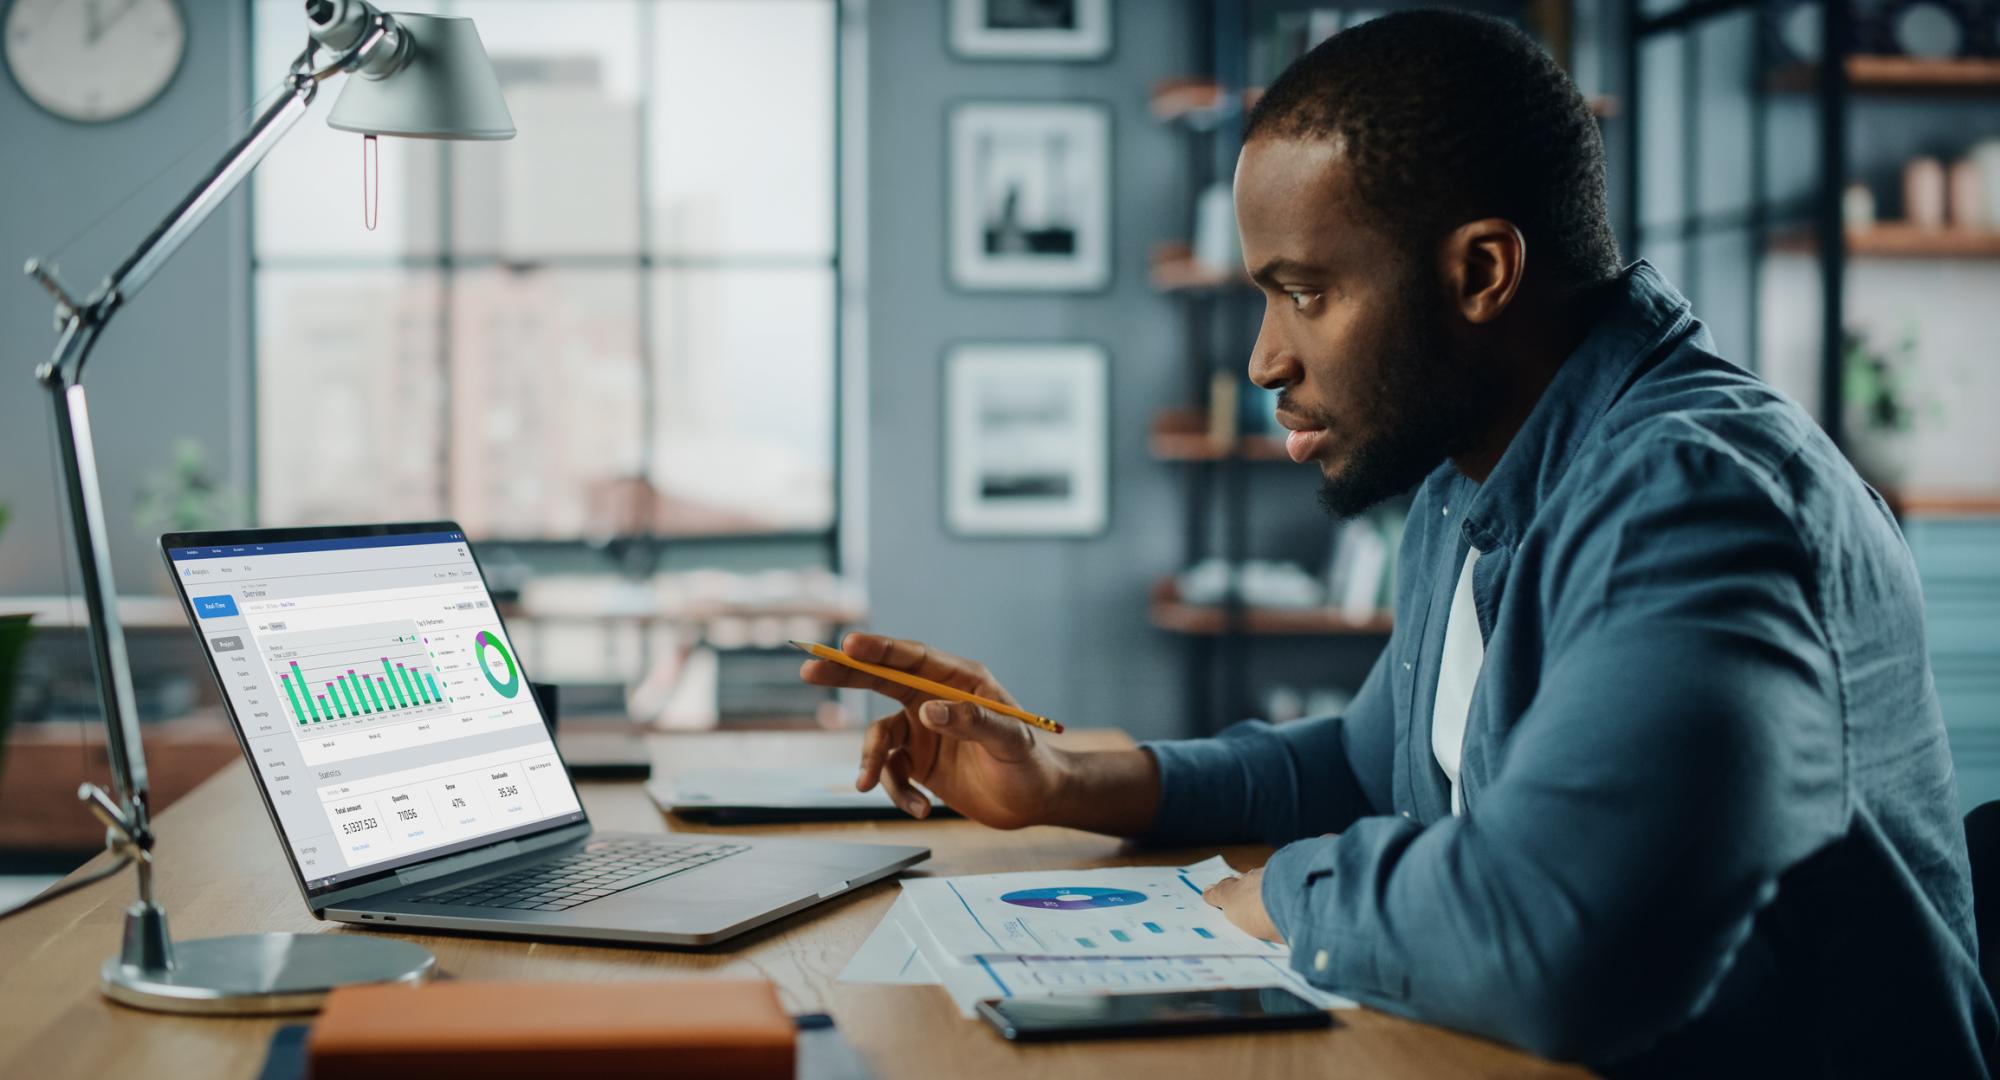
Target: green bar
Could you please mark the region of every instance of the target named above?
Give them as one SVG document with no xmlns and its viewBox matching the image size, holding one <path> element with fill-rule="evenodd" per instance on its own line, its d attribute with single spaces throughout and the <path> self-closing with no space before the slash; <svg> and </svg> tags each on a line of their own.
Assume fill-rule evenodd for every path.
<svg viewBox="0 0 2000 1080">
<path fill-rule="evenodd" d="M 435 702 L 443 700 L 443 696 L 439 691 L 433 675 L 429 672 L 425 672 L 424 677 L 433 701 Z"/>
<path fill-rule="evenodd" d="M 281 682 L 284 686 L 300 725 L 306 725 L 309 721 L 305 711 L 301 706 L 299 699 L 289 676 L 281 675 Z"/>
<path fill-rule="evenodd" d="M 345 718 L 347 714 L 341 704 L 340 697 L 334 682 L 327 682 L 326 687 L 328 692 L 327 699 L 331 704 L 333 709 L 339 718 Z"/>
<path fill-rule="evenodd" d="M 396 707 L 387 682 L 380 677 L 376 677 L 371 681 L 376 684 L 376 688 L 385 705 L 385 710 L 394 711 Z"/>
<path fill-rule="evenodd" d="M 401 665 L 396 665 L 396 672 L 401 679 L 412 705 L 423 704 L 414 682 L 406 668 Z"/>
<path fill-rule="evenodd" d="M 356 701 L 353 689 L 347 678 L 343 674 L 338 680 L 343 695 L 350 712 L 357 716 L 362 715 L 362 710 Z"/>
<path fill-rule="evenodd" d="M 382 658 L 382 664 L 388 677 L 388 682 L 395 695 L 396 703 L 399 708 L 407 707 L 409 703 L 404 697 L 400 683 L 395 676 L 395 672 L 387 658 Z"/>
<path fill-rule="evenodd" d="M 372 706 L 374 711 L 386 711 L 373 683 L 367 677 L 360 677 L 360 681 Z"/>
<path fill-rule="evenodd" d="M 310 711 L 312 720 L 316 722 L 320 719 L 319 709 L 313 702 L 313 694 L 308 683 L 295 660 L 289 663 L 292 675 L 298 686 L 298 691 L 305 700 Z"/>
<path fill-rule="evenodd" d="M 316 695 L 316 701 L 314 722 L 320 722 L 321 718 L 321 710 L 326 709 L 326 704 L 324 695 Z M 331 710 L 326 710 L 329 714 Z"/>
</svg>

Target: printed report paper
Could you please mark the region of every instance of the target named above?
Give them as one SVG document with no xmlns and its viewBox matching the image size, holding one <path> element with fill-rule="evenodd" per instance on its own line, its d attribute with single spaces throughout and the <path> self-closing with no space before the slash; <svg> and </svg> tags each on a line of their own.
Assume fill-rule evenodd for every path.
<svg viewBox="0 0 2000 1080">
<path fill-rule="evenodd" d="M 1289 967 L 1289 951 L 1276 945 L 1268 955 L 1152 957 L 1120 956 L 1060 957 L 1012 956 L 979 956 L 964 962 L 948 955 L 917 916 L 915 905 L 906 903 L 909 881 L 905 892 L 861 950 L 888 957 L 905 941 L 922 954 L 904 969 L 922 968 L 946 990 L 963 1016 L 974 1017 L 977 1003 L 984 1000 L 1041 998 L 1059 995 L 1158 992 L 1207 989 L 1276 987 L 1287 989 L 1326 1009 L 1353 1008 L 1355 1002 L 1314 988 Z M 1234 875 L 1219 858 L 1186 870 L 1190 881 L 1199 884 Z"/>
<path fill-rule="evenodd" d="M 943 956 L 958 961 L 1000 957 L 1083 958 L 1266 957 L 1287 955 L 1284 946 L 1258 939 L 1238 928 L 1201 898 L 1204 887 L 1235 874 L 1220 857 L 1187 868 L 1137 867 L 1066 871 L 1044 871 L 907 880 L 902 884 L 917 923 Z"/>
</svg>

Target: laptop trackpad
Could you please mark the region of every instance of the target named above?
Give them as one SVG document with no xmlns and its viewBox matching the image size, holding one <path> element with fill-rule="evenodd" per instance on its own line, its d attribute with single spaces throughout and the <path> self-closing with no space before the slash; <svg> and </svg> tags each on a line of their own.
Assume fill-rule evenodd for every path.
<svg viewBox="0 0 2000 1080">
<path fill-rule="evenodd" d="M 792 866 L 761 857 L 755 851 L 649 883 L 570 910 L 571 921 L 603 922 L 613 918 L 674 932 L 702 933 L 731 927 L 767 912 L 787 908 L 802 901 L 815 900 L 838 879 L 823 868 Z"/>
</svg>

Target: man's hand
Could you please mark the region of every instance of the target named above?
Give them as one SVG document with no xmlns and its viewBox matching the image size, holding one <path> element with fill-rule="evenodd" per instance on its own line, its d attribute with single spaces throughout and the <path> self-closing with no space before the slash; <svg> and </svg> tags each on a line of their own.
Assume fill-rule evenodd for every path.
<svg viewBox="0 0 2000 1080">
<path fill-rule="evenodd" d="M 1223 912 L 1235 925 L 1254 936 L 1268 941 L 1283 942 L 1282 936 L 1270 919 L 1261 897 L 1263 868 L 1259 867 L 1243 875 L 1223 880 L 1208 888 L 1203 894 L 1206 901 Z"/>
<path fill-rule="evenodd" d="M 835 663 L 814 659 L 803 664 L 801 678 L 815 685 L 869 689 L 898 701 L 904 708 L 872 723 L 865 736 L 857 788 L 865 792 L 880 783 L 896 804 L 917 818 L 928 816 L 930 803 L 911 784 L 921 784 L 966 817 L 994 827 L 1013 828 L 1048 822 L 1066 771 L 1065 754 L 1037 740 L 1035 728 L 971 704 L 945 700 Z M 843 639 L 842 650 L 856 659 L 901 670 L 1011 705 L 1016 702 L 980 664 L 933 650 L 922 643 L 853 632 Z"/>
<path fill-rule="evenodd" d="M 929 814 L 929 803 L 913 785 L 920 784 L 967 818 L 993 827 L 1016 828 L 1031 825 L 1061 825 L 1120 836 L 1140 836 L 1153 821 L 1160 799 L 1159 769 L 1151 754 L 1141 749 L 1078 751 L 1061 749 L 1024 722 L 965 703 L 947 700 L 834 663 L 815 659 L 801 667 L 802 680 L 816 685 L 868 689 L 897 701 L 903 708 L 871 724 L 865 736 L 856 788 L 865 792 L 880 783 L 896 805 L 920 819 Z M 1009 705 L 1017 704 L 982 665 L 934 650 L 919 642 L 855 633 L 844 638 L 842 650 L 855 659 L 908 672 Z"/>
</svg>

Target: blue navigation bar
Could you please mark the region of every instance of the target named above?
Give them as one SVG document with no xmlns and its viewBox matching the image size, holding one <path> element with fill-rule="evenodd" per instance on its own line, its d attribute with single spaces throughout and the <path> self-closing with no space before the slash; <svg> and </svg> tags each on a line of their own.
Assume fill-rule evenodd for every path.
<svg viewBox="0 0 2000 1080">
<path fill-rule="evenodd" d="M 465 539 L 461 532 L 434 532 L 381 536 L 367 536 L 224 546 L 169 549 L 169 557 L 175 561 L 222 558 L 239 558 L 247 556 L 449 543 L 463 543 Z"/>
<path fill-rule="evenodd" d="M 191 602 L 197 617 L 204 618 L 233 617 L 239 614 L 234 598 L 228 594 L 194 597 Z"/>
</svg>

